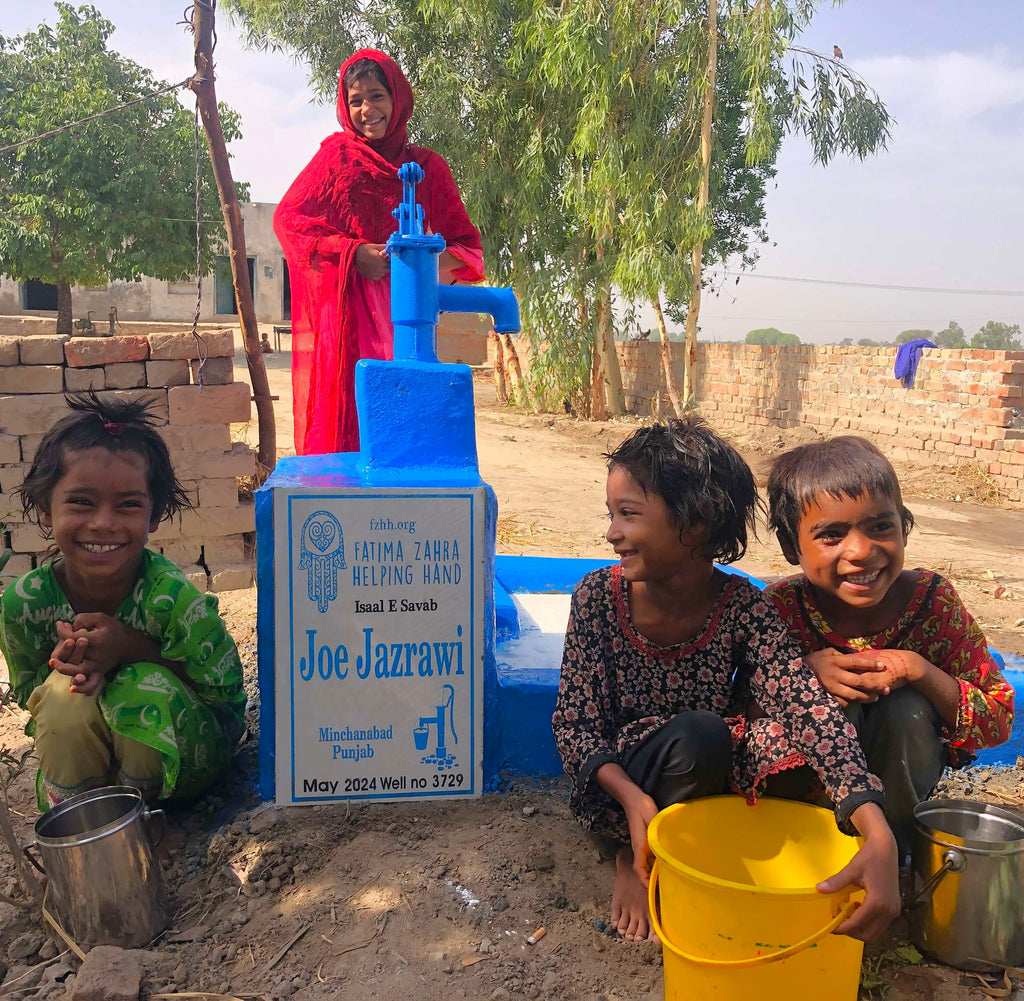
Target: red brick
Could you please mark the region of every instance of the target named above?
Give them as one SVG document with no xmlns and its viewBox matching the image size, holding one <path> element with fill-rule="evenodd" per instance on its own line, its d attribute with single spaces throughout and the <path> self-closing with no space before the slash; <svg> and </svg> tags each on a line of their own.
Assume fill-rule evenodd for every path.
<svg viewBox="0 0 1024 1001">
<path fill-rule="evenodd" d="M 149 342 L 145 336 L 119 336 L 94 338 L 72 338 L 64 344 L 65 357 L 69 366 L 77 368 L 145 360 L 149 354 Z"/>
<path fill-rule="evenodd" d="M 168 390 L 170 424 L 185 425 L 204 423 L 237 423 L 249 421 L 251 416 L 250 389 L 246 383 L 235 383 L 224 386 L 209 386 L 202 388 L 195 386 L 183 386 L 173 387 Z"/>
<path fill-rule="evenodd" d="M 69 339 L 69 335 L 33 335 L 20 337 L 19 352 L 19 360 L 22 365 L 63 365 L 65 359 L 64 350 L 64 345 Z"/>
<path fill-rule="evenodd" d="M 64 388 L 64 367 L 56 365 L 31 365 L 33 366 L 0 367 L 0 393 L 23 394 L 61 394 Z"/>
</svg>

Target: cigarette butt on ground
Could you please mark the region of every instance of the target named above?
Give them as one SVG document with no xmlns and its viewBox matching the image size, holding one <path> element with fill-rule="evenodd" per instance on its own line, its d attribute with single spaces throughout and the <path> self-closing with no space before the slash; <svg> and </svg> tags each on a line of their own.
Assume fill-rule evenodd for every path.
<svg viewBox="0 0 1024 1001">
<path fill-rule="evenodd" d="M 534 933 L 527 937 L 527 944 L 534 945 L 546 935 L 546 928 L 542 926 L 535 931 Z"/>
</svg>

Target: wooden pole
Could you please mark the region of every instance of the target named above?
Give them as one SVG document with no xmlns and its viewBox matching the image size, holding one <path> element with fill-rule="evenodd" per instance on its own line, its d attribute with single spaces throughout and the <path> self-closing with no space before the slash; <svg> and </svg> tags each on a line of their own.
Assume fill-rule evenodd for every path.
<svg viewBox="0 0 1024 1001">
<path fill-rule="evenodd" d="M 244 229 L 219 116 L 214 82 L 213 39 L 216 0 L 194 0 L 193 11 L 194 56 L 196 72 L 190 86 L 197 96 L 227 233 L 230 260 L 235 294 L 258 419 L 257 481 L 264 481 L 276 464 L 276 429 L 268 379 L 263 358 L 248 271 Z"/>
</svg>

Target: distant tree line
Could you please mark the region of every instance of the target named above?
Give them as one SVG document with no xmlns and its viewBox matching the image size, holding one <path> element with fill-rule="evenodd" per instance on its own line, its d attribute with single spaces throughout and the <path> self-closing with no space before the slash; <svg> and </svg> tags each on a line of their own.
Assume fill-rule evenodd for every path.
<svg viewBox="0 0 1024 1001">
<path fill-rule="evenodd" d="M 1020 324 L 1009 324 L 1001 321 L 989 320 L 968 340 L 962 326 L 954 320 L 950 320 L 946 327 L 938 331 L 914 328 L 902 331 L 893 342 L 863 338 L 856 341 L 857 346 L 886 346 L 890 344 L 900 345 L 918 339 L 928 339 L 941 348 L 979 348 L 999 350 L 1018 350 L 1024 347 L 1020 341 L 1021 329 Z M 851 346 L 856 342 L 851 338 L 846 338 L 838 343 L 845 346 Z"/>
</svg>

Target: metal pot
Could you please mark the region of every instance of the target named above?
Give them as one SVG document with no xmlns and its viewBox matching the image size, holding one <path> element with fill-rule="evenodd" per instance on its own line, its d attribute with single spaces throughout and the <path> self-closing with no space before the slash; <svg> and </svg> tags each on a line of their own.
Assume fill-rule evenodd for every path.
<svg viewBox="0 0 1024 1001">
<path fill-rule="evenodd" d="M 51 903 L 66 931 L 83 947 L 105 944 L 128 948 L 146 945 L 167 926 L 164 888 L 145 822 L 159 816 L 163 824 L 158 843 L 166 829 L 163 810 L 148 811 L 139 790 L 122 785 L 95 789 L 75 795 L 42 815 L 35 824 L 35 841 L 24 849 L 30 861 L 48 877 Z M 36 860 L 31 849 L 36 848 L 42 861 Z"/>
<path fill-rule="evenodd" d="M 919 804 L 914 810 L 915 826 L 913 864 L 916 894 L 909 911 L 911 935 L 917 947 L 944 963 L 961 969 L 982 970 L 1024 965 L 1024 818 L 992 805 L 964 800 L 933 800 Z"/>
</svg>

